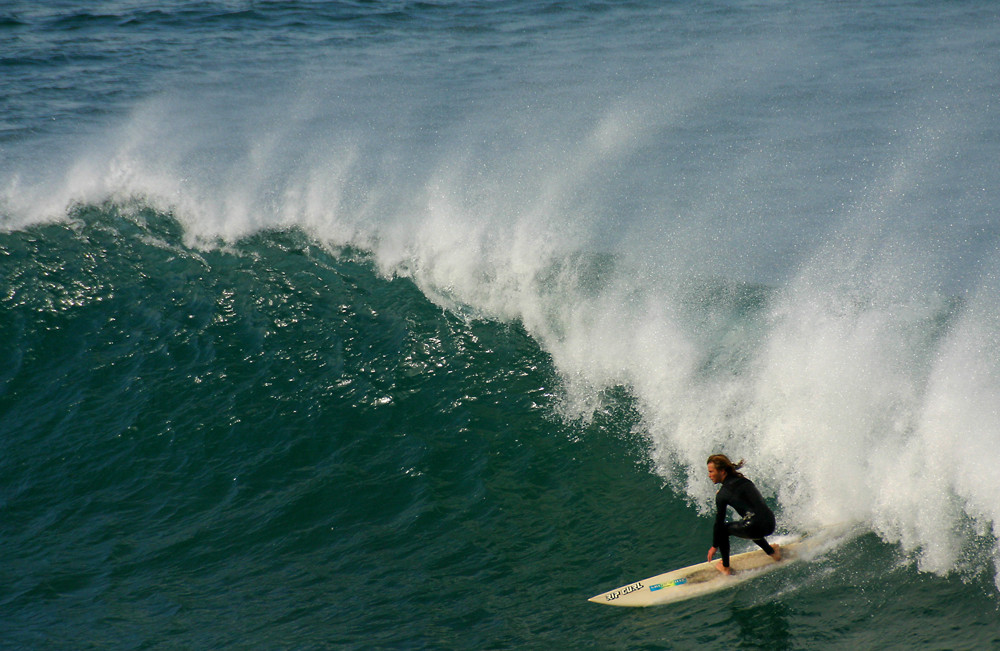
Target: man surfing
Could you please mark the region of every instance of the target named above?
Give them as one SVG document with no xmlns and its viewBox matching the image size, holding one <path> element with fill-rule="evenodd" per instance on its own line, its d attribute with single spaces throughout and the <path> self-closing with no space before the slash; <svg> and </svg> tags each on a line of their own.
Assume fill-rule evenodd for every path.
<svg viewBox="0 0 1000 651">
<path fill-rule="evenodd" d="M 734 463 L 725 455 L 717 454 L 708 457 L 708 475 L 714 484 L 722 484 L 716 495 L 717 512 L 713 530 L 713 543 L 708 552 L 709 563 L 717 551 L 721 554 L 721 560 L 715 564 L 717 569 L 725 575 L 734 574 L 729 565 L 730 555 L 729 536 L 735 536 L 751 540 L 776 561 L 782 560 L 779 545 L 770 545 L 764 538 L 773 533 L 776 526 L 775 517 L 754 484 L 739 472 L 744 462 Z M 742 519 L 734 522 L 725 521 L 728 506 L 733 507 Z"/>
</svg>

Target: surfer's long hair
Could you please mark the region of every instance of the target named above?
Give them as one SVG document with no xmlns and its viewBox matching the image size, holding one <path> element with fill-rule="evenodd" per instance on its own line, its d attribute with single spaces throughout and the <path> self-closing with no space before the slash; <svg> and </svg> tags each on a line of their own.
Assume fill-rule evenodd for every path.
<svg viewBox="0 0 1000 651">
<path fill-rule="evenodd" d="M 742 459 L 738 462 L 734 464 L 728 457 L 722 454 L 714 454 L 709 457 L 707 463 L 713 464 L 716 470 L 724 471 L 728 476 L 744 477 L 738 470 L 743 467 L 744 463 Z"/>
</svg>

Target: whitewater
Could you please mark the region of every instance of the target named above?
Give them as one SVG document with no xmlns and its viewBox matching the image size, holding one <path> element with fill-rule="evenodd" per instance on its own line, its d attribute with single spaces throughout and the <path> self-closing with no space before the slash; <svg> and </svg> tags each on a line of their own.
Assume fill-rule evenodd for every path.
<svg viewBox="0 0 1000 651">
<path fill-rule="evenodd" d="M 985 577 L 1000 591 L 1000 506 L 991 468 L 1000 455 L 1000 175 L 994 161 L 1000 138 L 1000 22 L 991 3 L 708 3 L 696 5 L 635 2 L 455 3 L 181 2 L 168 9 L 134 0 L 101 5 L 16 3 L 0 11 L 3 113 L 0 135 L 0 227 L 6 239 L 62 228 L 87 233 L 109 218 L 137 225 L 140 240 L 185 258 L 262 257 L 254 237 L 297 237 L 330 267 L 360 261 L 383 283 L 411 282 L 434 308 L 460 323 L 522 328 L 553 369 L 551 422 L 588 432 L 625 394 L 634 412 L 622 445 L 638 436 L 637 458 L 680 509 L 704 519 L 715 503 L 704 460 L 716 451 L 747 460 L 747 472 L 776 507 L 783 532 L 803 533 L 846 522 L 896 554 L 888 565 L 973 587 Z M 6 283 L 6 311 L 17 305 L 13 282 Z M 592 594 L 612 586 L 580 586 Z"/>
</svg>

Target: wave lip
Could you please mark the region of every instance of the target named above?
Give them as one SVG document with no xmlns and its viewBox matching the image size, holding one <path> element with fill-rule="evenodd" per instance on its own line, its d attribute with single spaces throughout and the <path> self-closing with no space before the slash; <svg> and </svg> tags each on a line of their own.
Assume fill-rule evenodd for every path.
<svg viewBox="0 0 1000 651">
<path fill-rule="evenodd" d="M 104 82 L 91 86 L 64 83 L 78 71 L 55 58 L 51 75 L 34 75 L 40 59 L 28 51 L 8 59 L 22 74 L 6 78 L 23 100 L 6 120 L 0 190 L 0 226 L 8 236 L 54 220 L 74 227 L 81 213 L 99 206 L 172 216 L 189 251 L 220 251 L 260 234 L 300 230 L 321 248 L 361 250 L 384 277 L 408 277 L 434 303 L 464 317 L 519 323 L 551 358 L 564 384 L 564 416 L 591 419 L 607 392 L 624 388 L 633 394 L 657 469 L 686 498 L 706 509 L 712 495 L 702 476 L 706 455 L 720 451 L 750 459 L 756 477 L 792 524 L 859 518 L 937 573 L 977 566 L 972 549 L 994 559 L 997 515 L 987 492 L 962 475 L 964 462 L 1000 451 L 990 407 L 996 401 L 995 314 L 997 173 L 990 154 L 998 139 L 986 101 L 996 96 L 995 34 L 954 15 L 929 21 L 925 9 L 898 19 L 876 10 L 864 26 L 826 6 L 789 15 L 758 7 L 692 11 L 636 4 L 592 10 L 520 5 L 513 14 L 418 4 L 387 16 L 374 6 L 348 9 L 366 19 L 297 30 L 302 12 L 280 13 L 275 4 L 231 15 L 210 7 L 215 27 L 186 38 L 170 20 L 204 19 L 209 14 L 149 16 L 157 28 L 178 36 L 177 63 L 156 69 L 156 50 L 125 34 L 122 47 L 135 49 L 135 68 L 115 73 L 106 54 L 81 58 Z M 43 21 L 87 55 L 94 45 L 73 35 L 106 31 L 123 16 L 64 16 L 40 8 L 22 20 Z M 189 58 L 193 41 L 213 55 L 204 70 Z M 106 104 L 108 113 L 94 123 L 84 117 Z"/>
</svg>

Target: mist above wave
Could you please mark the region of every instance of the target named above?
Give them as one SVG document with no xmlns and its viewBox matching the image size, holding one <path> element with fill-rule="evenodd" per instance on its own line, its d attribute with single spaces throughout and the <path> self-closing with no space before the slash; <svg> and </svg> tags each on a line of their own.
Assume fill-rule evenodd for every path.
<svg viewBox="0 0 1000 651">
<path fill-rule="evenodd" d="M 935 32 L 915 16 L 898 21 L 883 13 L 865 30 L 826 7 L 796 15 L 773 12 L 751 29 L 739 12 L 689 16 L 649 8 L 643 20 L 600 20 L 619 40 L 572 22 L 518 30 L 453 31 L 432 46 L 415 31 L 380 32 L 372 44 L 319 48 L 318 59 L 287 80 L 260 73 L 243 79 L 226 69 L 190 89 L 177 82 L 131 106 L 126 118 L 75 138 L 40 139 L 36 157 L 17 147 L 17 166 L 4 166 L 0 209 L 5 229 L 68 216 L 72 205 L 137 201 L 177 217 L 191 246 L 213 246 L 268 229 L 300 228 L 324 244 L 368 250 L 382 273 L 410 276 L 432 301 L 449 308 L 522 323 L 550 355 L 565 379 L 567 414 L 586 417 L 607 387 L 627 385 L 639 401 L 658 469 L 695 503 L 709 504 L 703 459 L 716 450 L 747 458 L 754 477 L 778 503 L 789 527 L 858 519 L 915 554 L 923 568 L 942 572 L 997 563 L 998 510 L 987 482 L 975 481 L 968 464 L 1000 456 L 995 409 L 1000 388 L 997 348 L 997 173 L 988 154 L 1000 139 L 994 125 L 997 62 L 984 31 L 958 17 Z M 589 54 L 592 43 L 613 43 Z"/>
</svg>

